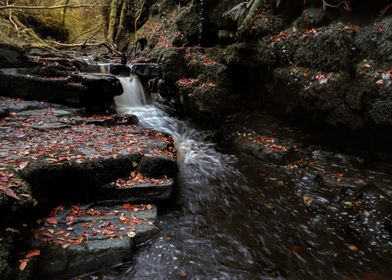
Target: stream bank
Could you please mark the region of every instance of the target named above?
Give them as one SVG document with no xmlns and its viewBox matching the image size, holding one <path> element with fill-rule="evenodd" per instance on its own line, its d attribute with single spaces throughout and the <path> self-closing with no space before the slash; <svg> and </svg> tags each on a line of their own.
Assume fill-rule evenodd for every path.
<svg viewBox="0 0 392 280">
<path fill-rule="evenodd" d="M 115 114 L 114 97 L 125 92 L 119 79 L 111 74 L 102 74 L 100 64 L 90 64 L 66 54 L 57 55 L 49 51 L 36 49 L 22 49 L 2 44 L 3 49 L 8 50 L 1 54 L 0 97 L 1 116 L 0 121 L 1 159 L 0 176 L 1 180 L 0 205 L 2 215 L 0 234 L 0 269 L 3 279 L 44 279 L 49 278 L 66 279 L 107 267 L 118 265 L 132 257 L 132 249 L 147 242 L 159 232 L 156 203 L 171 197 L 177 172 L 176 152 L 172 138 L 167 134 L 138 126 L 139 119 L 134 115 Z M 137 64 L 135 71 L 148 75 L 153 66 Z"/>
</svg>

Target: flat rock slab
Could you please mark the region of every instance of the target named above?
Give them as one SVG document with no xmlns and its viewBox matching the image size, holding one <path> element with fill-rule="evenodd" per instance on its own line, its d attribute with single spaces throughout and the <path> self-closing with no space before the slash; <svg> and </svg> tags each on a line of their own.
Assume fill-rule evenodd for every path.
<svg viewBox="0 0 392 280">
<path fill-rule="evenodd" d="M 62 279 L 120 264 L 124 261 L 129 260 L 132 255 L 132 247 L 146 242 L 160 231 L 154 223 L 157 217 L 157 209 L 155 205 L 137 205 L 125 204 L 112 207 L 98 206 L 94 207 L 90 205 L 66 207 L 59 206 L 51 211 L 49 217 L 39 220 L 40 227 L 34 230 L 34 237 L 33 246 L 34 250 L 40 250 L 40 256 L 37 258 L 40 276 L 56 275 L 56 279 Z"/>
<path fill-rule="evenodd" d="M 156 179 L 173 178 L 177 173 L 176 156 L 173 141 L 170 136 L 134 125 L 130 125 L 134 120 L 128 116 L 117 115 L 80 117 L 74 109 L 48 107 L 42 110 L 46 103 L 38 103 L 35 110 L 12 110 L 12 106 L 6 107 L 11 109 L 9 115 L 0 119 L 0 164 L 2 186 L 3 192 L 13 190 L 18 197 L 22 194 L 31 197 L 31 193 L 25 190 L 21 192 L 21 185 L 30 186 L 34 197 L 38 202 L 62 203 L 68 200 L 80 202 L 88 201 L 99 188 L 118 179 L 128 179 L 133 171 L 143 176 Z M 11 103 L 8 99 L 1 98 L 0 105 Z M 11 193 L 7 199 L 16 200 Z M 22 105 L 27 109 L 31 107 Z"/>
<path fill-rule="evenodd" d="M 131 177 L 127 179 L 119 179 L 107 185 L 95 193 L 96 200 L 103 201 L 128 202 L 136 203 L 134 202 L 153 202 L 159 200 L 169 199 L 173 191 L 174 179 L 156 179 L 144 177 L 139 173 L 133 178 Z"/>
</svg>

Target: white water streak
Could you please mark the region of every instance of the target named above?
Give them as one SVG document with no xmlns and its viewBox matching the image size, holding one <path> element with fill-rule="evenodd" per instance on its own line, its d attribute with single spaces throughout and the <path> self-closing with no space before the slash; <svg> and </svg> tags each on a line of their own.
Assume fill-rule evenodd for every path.
<svg viewBox="0 0 392 280">
<path fill-rule="evenodd" d="M 172 136 L 176 146 L 178 158 L 183 175 L 189 183 L 196 184 L 205 184 L 211 179 L 219 179 L 223 180 L 227 175 L 236 173 L 235 169 L 231 167 L 228 163 L 233 162 L 234 157 L 218 153 L 215 149 L 213 144 L 204 141 L 202 136 L 195 130 L 191 128 L 184 122 L 170 116 L 162 110 L 150 104 L 147 104 L 147 99 L 142 85 L 137 76 L 131 75 L 131 77 L 119 77 L 124 89 L 124 94 L 115 98 L 118 113 L 134 114 L 138 117 L 141 126 L 149 128 L 166 133 Z"/>
</svg>

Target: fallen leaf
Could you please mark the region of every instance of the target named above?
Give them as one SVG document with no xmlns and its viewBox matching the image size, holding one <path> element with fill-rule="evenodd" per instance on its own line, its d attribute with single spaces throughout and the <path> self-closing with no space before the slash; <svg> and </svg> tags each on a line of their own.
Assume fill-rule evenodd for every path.
<svg viewBox="0 0 392 280">
<path fill-rule="evenodd" d="M 39 251 L 41 250 L 35 250 L 30 252 L 27 254 L 26 254 L 25 258 L 27 259 L 37 256 L 39 256 L 41 252 Z"/>
<path fill-rule="evenodd" d="M 27 266 L 27 264 L 29 260 L 27 259 L 23 259 L 18 261 L 20 262 L 19 269 L 20 271 L 24 271 Z"/>
<path fill-rule="evenodd" d="M 52 238 L 53 237 L 52 234 L 51 234 L 47 232 L 41 232 L 40 234 L 45 237 Z"/>
<path fill-rule="evenodd" d="M 69 244 L 65 244 L 61 245 L 61 248 L 66 249 L 71 245 Z"/>
<path fill-rule="evenodd" d="M 8 228 L 7 227 L 5 231 L 19 234 L 21 233 L 16 229 L 9 227 Z"/>
<path fill-rule="evenodd" d="M 359 250 L 355 245 L 348 245 L 348 247 L 347 245 L 348 249 L 355 252 Z"/>
<path fill-rule="evenodd" d="M 6 195 L 11 197 L 17 200 L 21 200 L 20 199 L 13 190 L 7 187 L 1 186 L 0 185 L 0 190 L 4 191 Z"/>
<path fill-rule="evenodd" d="M 72 243 L 77 244 L 81 244 L 83 242 L 84 238 L 82 237 L 74 239 L 72 239 L 69 241 Z"/>
<path fill-rule="evenodd" d="M 52 218 L 47 218 L 46 222 L 47 220 L 47 223 L 54 225 L 58 225 L 56 224 L 58 223 L 56 219 Z"/>
<path fill-rule="evenodd" d="M 67 222 L 66 225 L 72 225 L 74 222 L 74 217 L 72 216 L 67 216 L 66 219 Z"/>
</svg>

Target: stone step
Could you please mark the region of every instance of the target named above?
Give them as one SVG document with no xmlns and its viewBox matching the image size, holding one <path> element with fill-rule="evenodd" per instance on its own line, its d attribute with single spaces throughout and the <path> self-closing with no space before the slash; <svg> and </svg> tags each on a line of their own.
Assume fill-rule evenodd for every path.
<svg viewBox="0 0 392 280">
<path fill-rule="evenodd" d="M 155 224 L 157 216 L 157 209 L 155 205 L 138 205 L 124 204 L 111 207 L 86 205 L 66 207 L 60 206 L 52 210 L 49 216 L 38 221 L 40 225 L 34 232 L 33 249 L 40 250 L 40 255 L 37 259 L 37 274 L 41 277 L 47 277 L 54 276 L 58 279 L 63 279 L 117 265 L 130 259 L 132 255 L 132 248 L 137 245 L 145 243 L 158 233 L 159 229 Z"/>
</svg>

